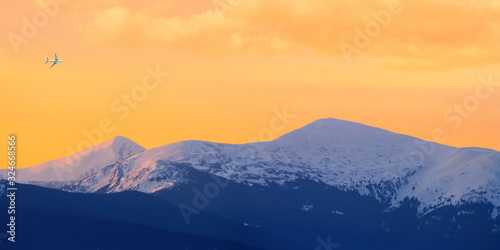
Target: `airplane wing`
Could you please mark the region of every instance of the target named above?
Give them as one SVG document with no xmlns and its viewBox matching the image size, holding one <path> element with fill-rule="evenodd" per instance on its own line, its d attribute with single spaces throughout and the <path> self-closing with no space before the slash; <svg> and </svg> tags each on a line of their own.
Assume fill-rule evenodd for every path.
<svg viewBox="0 0 500 250">
<path fill-rule="evenodd" d="M 57 64 L 57 61 L 55 61 L 49 69 L 53 67 L 53 66 Z"/>
<path fill-rule="evenodd" d="M 57 54 L 55 52 L 55 61 L 59 60 L 57 58 Z"/>
</svg>

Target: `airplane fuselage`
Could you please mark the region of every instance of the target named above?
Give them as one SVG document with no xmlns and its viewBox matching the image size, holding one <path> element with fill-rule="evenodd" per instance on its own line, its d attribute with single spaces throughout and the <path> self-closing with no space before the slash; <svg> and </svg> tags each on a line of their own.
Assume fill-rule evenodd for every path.
<svg viewBox="0 0 500 250">
<path fill-rule="evenodd" d="M 60 62 L 63 62 L 63 60 L 57 58 L 57 54 L 55 54 L 55 60 L 49 60 L 47 57 L 46 62 L 46 63 L 51 62 L 53 63 L 51 67 L 49 68 L 53 68 L 52 67 Z"/>
</svg>

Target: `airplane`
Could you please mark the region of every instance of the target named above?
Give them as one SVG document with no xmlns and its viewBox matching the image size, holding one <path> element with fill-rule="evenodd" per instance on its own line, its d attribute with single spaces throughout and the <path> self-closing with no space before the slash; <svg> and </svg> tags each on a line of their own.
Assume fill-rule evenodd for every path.
<svg viewBox="0 0 500 250">
<path fill-rule="evenodd" d="M 51 68 L 59 62 L 63 62 L 64 61 L 57 58 L 57 54 L 55 52 L 55 60 L 49 60 L 47 57 L 46 62 L 46 63 L 49 62 L 53 62 L 52 66 L 49 68 Z"/>
</svg>

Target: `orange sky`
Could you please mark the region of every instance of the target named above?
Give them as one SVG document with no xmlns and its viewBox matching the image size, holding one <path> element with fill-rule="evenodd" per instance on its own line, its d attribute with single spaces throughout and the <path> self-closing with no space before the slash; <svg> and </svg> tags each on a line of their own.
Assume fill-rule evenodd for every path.
<svg viewBox="0 0 500 250">
<path fill-rule="evenodd" d="M 358 122 L 430 140 L 434 130 L 440 128 L 447 134 L 444 144 L 462 147 L 471 146 L 500 150 L 500 85 L 500 2 L 496 0 L 473 1 L 461 0 L 385 1 L 351 0 L 322 1 L 280 0 L 217 0 L 162 1 L 100 0 L 79 1 L 71 0 L 22 0 L 3 2 L 0 14 L 4 20 L 0 25 L 0 47 L 1 87 L 0 96 L 2 119 L 0 126 L 6 144 L 9 133 L 18 136 L 18 167 L 28 167 L 68 155 L 72 151 L 90 145 L 84 131 L 102 131 L 102 141 L 121 134 L 148 148 L 188 139 L 206 140 L 215 142 L 244 143 L 255 137 L 262 140 L 274 138 L 320 118 L 331 117 Z M 149 75 L 148 68 L 170 73 L 153 88 L 144 92 L 143 79 Z M 284 109 L 293 116 L 285 126 L 272 127 L 270 123 Z M 50 69 L 44 58 L 53 59 L 55 51 L 64 62 Z M 122 95 L 135 96 L 130 106 L 122 99 Z M 484 84 L 480 81 L 481 77 L 492 82 Z M 455 105 L 462 105 L 463 113 L 459 112 Z M 99 127 L 101 122 L 105 122 L 105 132 Z M 149 77 L 149 84 L 155 84 L 154 77 Z"/>
</svg>

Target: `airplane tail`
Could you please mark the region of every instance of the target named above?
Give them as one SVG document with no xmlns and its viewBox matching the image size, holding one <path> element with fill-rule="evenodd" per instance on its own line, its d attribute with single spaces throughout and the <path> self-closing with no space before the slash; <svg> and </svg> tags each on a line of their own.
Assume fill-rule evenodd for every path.
<svg viewBox="0 0 500 250">
<path fill-rule="evenodd" d="M 47 57 L 45 65 L 48 61 L 48 58 Z"/>
</svg>

